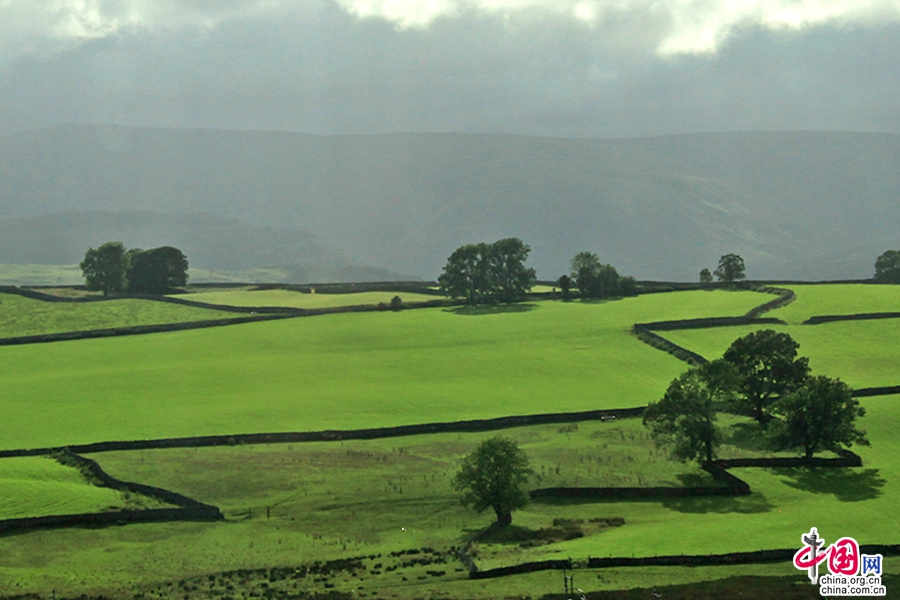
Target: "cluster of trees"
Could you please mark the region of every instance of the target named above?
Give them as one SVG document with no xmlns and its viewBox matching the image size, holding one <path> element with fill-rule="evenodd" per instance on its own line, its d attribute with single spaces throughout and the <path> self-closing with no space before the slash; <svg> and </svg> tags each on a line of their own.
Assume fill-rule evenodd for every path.
<svg viewBox="0 0 900 600">
<path fill-rule="evenodd" d="M 739 255 L 735 254 L 728 254 L 721 256 L 717 267 L 714 272 L 710 272 L 708 268 L 701 269 L 700 274 L 700 283 L 712 283 L 714 275 L 719 282 L 732 283 L 746 279 L 744 259 Z"/>
<path fill-rule="evenodd" d="M 163 294 L 174 288 L 186 285 L 188 274 L 188 260 L 179 249 L 167 246 L 146 250 L 136 249 L 126 249 L 122 242 L 112 241 L 101 245 L 98 249 L 89 248 L 80 266 L 84 276 L 86 288 L 91 291 L 101 291 L 106 295 L 112 292 L 120 292 L 124 291 L 153 294 Z"/>
<path fill-rule="evenodd" d="M 718 410 L 729 410 L 753 416 L 761 426 L 772 450 L 800 449 L 808 461 L 818 452 L 849 447 L 854 443 L 869 444 L 864 432 L 856 428 L 856 419 L 866 413 L 851 394 L 851 389 L 838 379 L 810 375 L 807 358 L 798 356 L 799 345 L 790 335 L 764 329 L 735 340 L 721 359 L 693 368 L 672 381 L 662 399 L 648 406 L 643 419 L 658 444 L 670 446 L 673 456 L 681 460 L 713 461 L 723 436 L 715 420 Z"/>
<path fill-rule="evenodd" d="M 875 273 L 874 280 L 887 283 L 900 283 L 900 250 L 888 250 L 878 257 L 875 264 Z"/>
<path fill-rule="evenodd" d="M 508 303 L 523 300 L 534 284 L 536 279 L 535 269 L 524 267 L 531 248 L 518 238 L 505 238 L 491 244 L 483 243 L 465 245 L 458 248 L 450 255 L 438 282 L 443 293 L 454 298 L 464 298 L 468 304 L 477 304 L 490 302 L 503 302 Z"/>
<path fill-rule="evenodd" d="M 636 286 L 635 278 L 628 276 L 621 277 L 613 265 L 601 263 L 597 254 L 585 251 L 576 255 L 571 262 L 571 276 L 564 275 L 557 281 L 564 299 L 570 299 L 572 286 L 577 288 L 581 299 L 602 298 L 634 295 Z"/>
</svg>

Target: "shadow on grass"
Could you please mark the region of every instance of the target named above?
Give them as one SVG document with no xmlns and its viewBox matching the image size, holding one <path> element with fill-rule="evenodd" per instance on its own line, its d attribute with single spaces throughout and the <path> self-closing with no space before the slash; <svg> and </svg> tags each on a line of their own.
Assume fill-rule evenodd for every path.
<svg viewBox="0 0 900 600">
<path fill-rule="evenodd" d="M 723 440 L 723 444 L 731 445 L 744 450 L 757 451 L 764 451 L 768 449 L 764 427 L 755 421 L 751 422 L 739 423 L 733 424 L 728 430 L 728 436 Z"/>
<path fill-rule="evenodd" d="M 775 508 L 761 493 L 754 493 L 748 496 L 704 496 L 676 497 L 663 499 L 662 505 L 667 508 L 678 512 L 694 514 L 706 514 L 710 513 L 719 514 L 735 513 L 740 514 L 750 514 L 770 512 Z"/>
<path fill-rule="evenodd" d="M 882 495 L 882 489 L 886 483 L 885 479 L 880 476 L 878 469 L 857 470 L 848 468 L 837 468 L 817 467 L 806 468 L 784 468 L 770 469 L 772 473 L 787 478 L 781 480 L 784 484 L 799 490 L 820 494 L 833 494 L 838 500 L 846 502 L 856 502 L 873 499 Z"/>
<path fill-rule="evenodd" d="M 445 309 L 443 311 L 463 316 L 475 316 L 499 314 L 528 312 L 536 309 L 539 305 L 532 303 L 518 303 L 516 304 L 482 305 L 474 306 L 463 306 Z"/>
</svg>

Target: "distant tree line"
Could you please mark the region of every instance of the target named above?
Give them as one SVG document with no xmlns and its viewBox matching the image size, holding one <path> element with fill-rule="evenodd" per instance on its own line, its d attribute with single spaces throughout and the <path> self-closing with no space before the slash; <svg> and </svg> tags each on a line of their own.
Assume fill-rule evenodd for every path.
<svg viewBox="0 0 900 600">
<path fill-rule="evenodd" d="M 629 276 L 621 276 L 613 265 L 601 263 L 598 254 L 584 251 L 577 254 L 571 261 L 571 276 L 564 275 L 557 281 L 564 299 L 568 299 L 571 294 L 571 287 L 577 288 L 579 296 L 583 299 L 603 298 L 636 295 L 636 282 L 634 278 Z"/>
<path fill-rule="evenodd" d="M 163 294 L 186 284 L 188 276 L 188 259 L 178 248 L 167 246 L 144 250 L 136 248 L 126 249 L 122 242 L 110 241 L 96 248 L 89 248 L 80 266 L 84 276 L 86 288 L 90 291 L 102 291 L 105 296 L 111 293 L 127 291 L 136 293 Z"/>
</svg>

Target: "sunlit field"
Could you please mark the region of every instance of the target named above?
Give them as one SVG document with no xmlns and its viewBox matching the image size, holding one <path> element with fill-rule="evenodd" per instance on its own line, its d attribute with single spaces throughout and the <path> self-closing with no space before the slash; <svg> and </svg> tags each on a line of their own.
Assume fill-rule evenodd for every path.
<svg viewBox="0 0 900 600">
<path fill-rule="evenodd" d="M 74 331 L 205 320 L 236 317 L 234 313 L 146 300 L 122 298 L 99 302 L 76 303 L 64 302 L 50 302 L 28 298 L 15 294 L 0 293 L 0 337 L 13 337 Z"/>
<path fill-rule="evenodd" d="M 213 304 L 230 306 L 255 307 L 328 308 L 347 306 L 389 304 L 393 296 L 400 296 L 404 302 L 418 302 L 439 299 L 441 296 L 400 292 L 365 292 L 345 294 L 307 293 L 287 290 L 277 289 L 273 290 L 251 290 L 200 292 L 176 296 L 182 299 Z"/>
<path fill-rule="evenodd" d="M 842 315 L 860 313 L 891 312 L 900 312 L 900 286 L 892 285 L 858 284 L 834 284 L 798 285 L 792 284 L 782 287 L 787 287 L 795 292 L 797 300 L 786 306 L 772 311 L 766 315 L 782 319 L 791 324 L 798 324 L 812 316 L 829 315 Z"/>
<path fill-rule="evenodd" d="M 760 293 L 695 292 L 652 295 L 600 303 L 543 302 L 505 307 L 466 309 L 433 309 L 310 317 L 199 330 L 0 349 L 0 360 L 5 367 L 0 380 L 9 400 L 8 419 L 0 423 L 0 445 L 6 448 L 43 446 L 111 440 L 278 431 L 362 428 L 526 414 L 640 406 L 658 397 L 672 378 L 685 369 L 685 364 L 638 341 L 628 329 L 633 322 L 714 314 L 741 314 L 760 301 Z"/>
</svg>

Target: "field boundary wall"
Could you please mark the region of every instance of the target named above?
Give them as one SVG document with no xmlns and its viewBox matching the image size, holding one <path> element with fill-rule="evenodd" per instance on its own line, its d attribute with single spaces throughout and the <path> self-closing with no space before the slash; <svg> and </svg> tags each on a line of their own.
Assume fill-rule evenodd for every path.
<svg viewBox="0 0 900 600">
<path fill-rule="evenodd" d="M 178 507 L 140 510 L 129 509 L 95 513 L 83 513 L 19 518 L 0 520 L 0 535 L 53 528 L 76 527 L 98 527 L 136 523 L 184 521 L 220 521 L 225 519 L 218 507 L 205 504 L 172 491 L 136 483 L 121 481 L 111 476 L 102 469 L 96 461 L 78 455 L 65 448 L 54 454 L 54 458 L 60 463 L 77 469 L 89 480 L 102 487 L 143 495 Z"/>
<path fill-rule="evenodd" d="M 113 441 L 71 445 L 65 447 L 78 454 L 132 450 L 245 445 L 253 444 L 292 443 L 376 439 L 414 435 L 441 433 L 483 432 L 531 425 L 568 423 L 597 420 L 602 421 L 636 417 L 642 414 L 645 407 L 622 409 L 607 409 L 567 413 L 547 413 L 474 420 L 432 423 L 379 428 L 348 430 L 327 430 L 315 432 L 287 432 L 200 436 L 124 441 Z M 0 458 L 10 457 L 48 455 L 64 449 L 60 447 L 6 450 L 0 451 Z"/>
<path fill-rule="evenodd" d="M 804 325 L 815 325 L 825 323 L 844 321 L 876 320 L 881 319 L 891 319 L 900 318 L 900 312 L 882 312 L 878 313 L 859 313 L 843 315 L 830 315 L 814 316 L 809 318 L 802 323 Z"/>
</svg>

